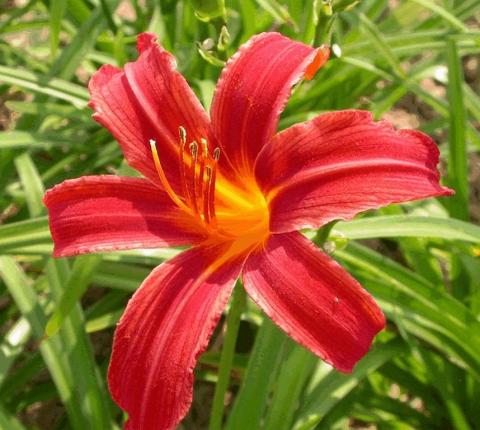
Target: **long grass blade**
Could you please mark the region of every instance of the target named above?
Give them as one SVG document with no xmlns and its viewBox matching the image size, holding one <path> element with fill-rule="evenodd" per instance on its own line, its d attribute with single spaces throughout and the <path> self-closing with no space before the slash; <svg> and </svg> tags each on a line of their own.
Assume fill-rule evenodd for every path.
<svg viewBox="0 0 480 430">
<path fill-rule="evenodd" d="M 447 45 L 447 58 L 449 70 L 448 95 L 450 106 L 449 158 L 448 171 L 448 175 L 449 185 L 456 190 L 456 195 L 448 200 L 448 207 L 452 215 L 457 218 L 464 220 L 468 220 L 469 216 L 469 197 L 468 174 L 466 143 L 466 137 L 465 132 L 467 121 L 466 113 L 463 100 L 463 72 L 460 63 L 460 58 L 456 44 L 453 39 L 449 39 Z"/>
</svg>

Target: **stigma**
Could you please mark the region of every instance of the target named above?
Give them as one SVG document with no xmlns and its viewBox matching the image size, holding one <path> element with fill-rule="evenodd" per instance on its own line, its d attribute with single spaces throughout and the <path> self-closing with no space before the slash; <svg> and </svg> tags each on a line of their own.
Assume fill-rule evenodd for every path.
<svg viewBox="0 0 480 430">
<path fill-rule="evenodd" d="M 187 145 L 187 135 L 186 131 L 183 127 L 179 127 L 179 148 L 178 152 L 179 170 L 181 189 L 181 195 L 177 194 L 170 184 L 162 167 L 155 140 L 151 139 L 149 142 L 155 167 L 160 181 L 166 192 L 174 203 L 181 209 L 200 219 L 208 228 L 217 229 L 217 220 L 215 210 L 215 187 L 217 167 L 220 155 L 220 150 L 217 146 L 210 155 L 208 141 L 202 137 L 199 144 L 195 139 Z"/>
</svg>

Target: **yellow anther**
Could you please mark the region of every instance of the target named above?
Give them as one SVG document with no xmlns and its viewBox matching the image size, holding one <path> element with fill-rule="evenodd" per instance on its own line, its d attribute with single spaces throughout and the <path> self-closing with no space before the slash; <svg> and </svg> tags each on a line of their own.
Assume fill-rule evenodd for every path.
<svg viewBox="0 0 480 430">
<path fill-rule="evenodd" d="M 201 138 L 202 152 L 203 159 L 208 157 L 208 144 L 206 139 L 205 138 Z"/>
<path fill-rule="evenodd" d="M 180 142 L 185 145 L 187 136 L 185 128 L 182 126 L 179 127 L 179 132 Z"/>
<path fill-rule="evenodd" d="M 180 199 L 170 185 L 162 167 L 158 154 L 155 140 L 150 139 L 149 144 L 150 142 L 151 150 L 156 170 L 160 180 L 165 190 L 175 204 L 182 209 L 190 213 L 190 208 Z"/>
<path fill-rule="evenodd" d="M 216 147 L 213 152 L 213 157 L 216 162 L 218 162 L 220 157 L 220 148 Z"/>
<path fill-rule="evenodd" d="M 189 145 L 191 154 L 194 161 L 196 161 L 198 156 L 198 145 L 196 141 L 194 141 Z"/>
</svg>

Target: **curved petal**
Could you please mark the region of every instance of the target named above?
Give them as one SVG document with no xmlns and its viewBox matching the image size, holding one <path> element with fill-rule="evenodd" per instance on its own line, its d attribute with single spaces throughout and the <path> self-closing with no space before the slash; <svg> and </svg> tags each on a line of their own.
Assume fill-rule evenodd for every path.
<svg viewBox="0 0 480 430">
<path fill-rule="evenodd" d="M 222 245 L 194 247 L 156 268 L 143 283 L 131 299 L 115 333 L 113 350 L 108 375 L 110 391 L 114 399 L 130 416 L 126 428 L 132 430 L 160 430 L 173 429 L 186 414 L 190 406 L 192 398 L 193 371 L 197 358 L 206 348 L 210 337 L 230 296 L 234 283 L 240 272 L 244 257 L 230 260 L 222 264 L 217 264 L 226 248 Z"/>
<path fill-rule="evenodd" d="M 252 253 L 246 261 L 243 273 L 243 282 L 248 294 L 266 313 L 270 318 L 292 338 L 341 371 L 350 372 L 355 364 L 366 354 L 374 337 L 385 325 L 384 316 L 370 295 L 339 265 L 299 233 L 273 234 L 265 245 Z"/>
<path fill-rule="evenodd" d="M 321 67 L 328 58 L 329 50 L 325 46 L 315 49 L 302 43 L 296 42 L 278 33 L 263 33 L 249 39 L 228 62 L 217 85 L 212 104 L 211 115 L 213 133 L 219 142 L 231 168 L 241 173 L 251 172 L 257 155 L 261 148 L 269 141 L 276 131 L 279 117 L 284 108 L 291 91 L 291 87 L 303 77 L 312 78 L 317 69 Z M 232 171 L 223 171 L 226 176 L 233 175 Z"/>
<path fill-rule="evenodd" d="M 204 240 L 205 232 L 195 219 L 174 205 L 168 195 L 145 179 L 104 175 L 106 176 L 88 176 L 66 181 L 47 191 L 44 198 L 44 204 L 48 207 L 50 228 L 55 246 L 54 256 L 59 257 L 94 252 L 124 249 L 145 248 L 185 245 Z"/>
<path fill-rule="evenodd" d="M 174 188 L 180 193 L 178 156 L 179 136 L 179 126 L 185 127 L 188 141 L 197 140 L 206 136 L 209 129 L 209 120 L 207 114 L 181 74 L 176 71 L 175 58 L 156 43 L 156 36 L 146 33 L 138 36 L 138 48 L 140 55 L 137 61 L 126 64 L 124 70 L 108 65 L 102 67 L 92 77 L 89 84 L 89 89 L 91 96 L 90 107 L 95 111 L 93 118 L 108 129 L 118 141 L 129 164 L 155 183 L 159 184 L 149 143 L 150 139 L 155 140 L 166 175 Z"/>
<path fill-rule="evenodd" d="M 410 130 L 396 131 L 387 121 L 373 122 L 370 112 L 352 111 L 334 112 L 322 115 L 311 121 L 296 125 L 276 135 L 272 142 L 263 149 L 257 160 L 256 169 L 257 181 L 268 197 L 271 211 L 270 227 L 273 232 L 285 232 L 307 227 L 315 228 L 335 219 L 349 219 L 361 211 L 377 208 L 390 204 L 435 196 L 451 195 L 452 191 L 441 186 L 436 168 L 439 158 L 439 152 L 433 140 L 421 132 Z"/>
</svg>

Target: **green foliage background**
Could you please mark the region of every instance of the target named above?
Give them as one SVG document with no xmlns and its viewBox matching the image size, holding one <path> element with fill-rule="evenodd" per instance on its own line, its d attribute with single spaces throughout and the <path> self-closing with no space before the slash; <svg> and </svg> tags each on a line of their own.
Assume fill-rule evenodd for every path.
<svg viewBox="0 0 480 430">
<path fill-rule="evenodd" d="M 51 258 L 52 247 L 42 195 L 45 189 L 67 178 L 99 173 L 131 174 L 110 134 L 91 120 L 86 85 L 91 74 L 103 63 L 122 65 L 135 57 L 135 34 L 147 30 L 158 33 L 160 42 L 178 58 L 178 65 L 207 108 L 223 62 L 252 34 L 273 29 L 308 44 L 332 43 L 334 55 L 313 81 L 298 86 L 281 119 L 281 129 L 327 110 L 354 108 L 370 109 L 378 119 L 389 112 L 394 123 L 404 116 L 439 142 L 446 183 L 457 191 L 455 198 L 393 206 L 367 214 L 351 222 L 336 224 L 324 246 L 373 294 L 388 317 L 388 326 L 352 375 L 339 374 L 281 334 L 249 301 L 239 315 L 228 315 L 226 329 L 219 328 L 208 352 L 199 361 L 193 408 L 181 427 L 186 429 L 275 430 L 342 429 L 369 425 L 381 429 L 480 429 L 480 251 L 479 202 L 480 100 L 479 96 L 480 8 L 479 0 L 333 1 L 266 0 L 188 1 L 46 0 L 0 1 L 0 297 L 0 430 L 40 429 L 119 429 L 125 418 L 109 398 L 105 378 L 113 329 L 129 297 L 155 265 L 175 254 L 177 250 L 133 251 L 55 260 Z M 236 326 L 241 325 L 231 371 L 227 344 L 235 342 Z M 325 235 L 306 232 L 320 244 Z M 224 411 L 222 386 L 228 386 Z"/>
</svg>

